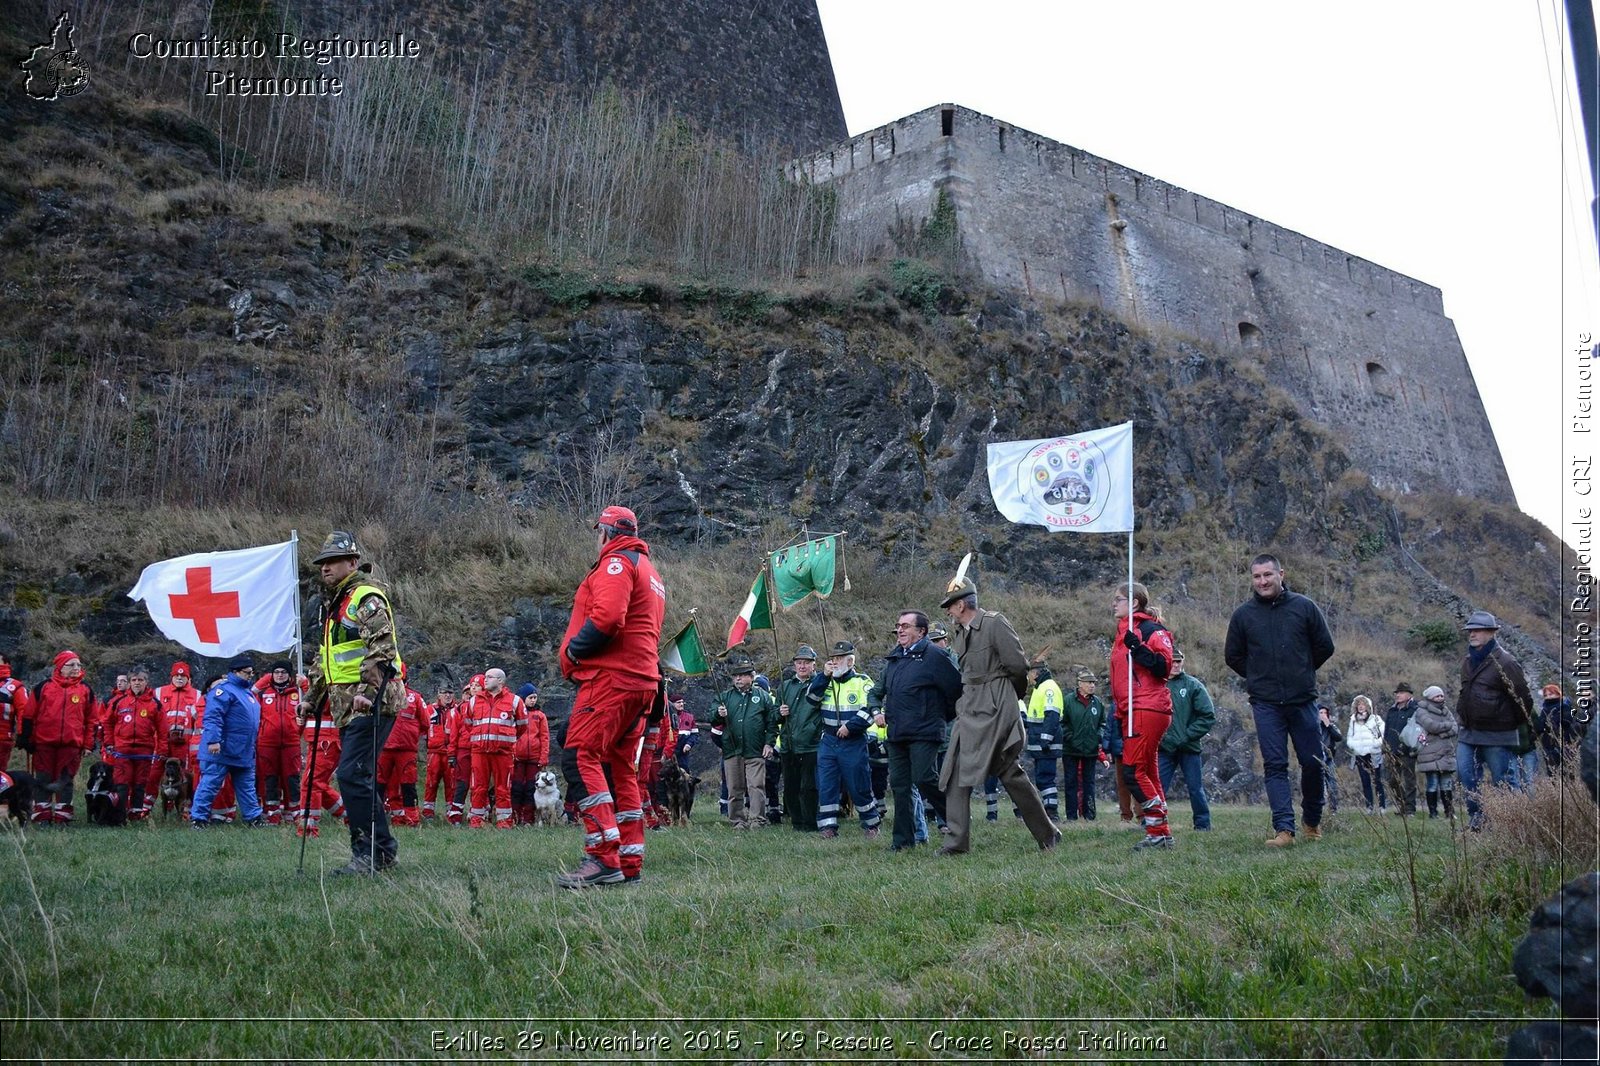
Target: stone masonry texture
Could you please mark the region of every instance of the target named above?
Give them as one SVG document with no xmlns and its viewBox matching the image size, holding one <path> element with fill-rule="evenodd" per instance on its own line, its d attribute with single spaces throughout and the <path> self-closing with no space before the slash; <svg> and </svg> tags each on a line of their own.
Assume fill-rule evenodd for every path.
<svg viewBox="0 0 1600 1066">
<path fill-rule="evenodd" d="M 1436 288 L 1230 207 L 966 108 L 944 103 L 797 160 L 794 175 L 838 190 L 841 238 L 857 256 L 899 254 L 896 236 L 911 233 L 934 214 L 941 192 L 954 210 L 961 254 L 985 279 L 1003 288 L 1042 297 L 1096 303 L 1142 326 L 1190 335 L 1261 364 L 1270 380 L 1294 397 L 1308 416 L 1333 432 L 1379 486 L 1407 492 L 1424 488 L 1462 493 L 1515 507 L 1513 492 L 1463 349 Z"/>
</svg>

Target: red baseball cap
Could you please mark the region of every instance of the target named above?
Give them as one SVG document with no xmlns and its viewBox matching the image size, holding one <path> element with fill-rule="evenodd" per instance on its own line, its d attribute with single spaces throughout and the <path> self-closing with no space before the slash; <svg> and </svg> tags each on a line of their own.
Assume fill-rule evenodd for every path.
<svg viewBox="0 0 1600 1066">
<path fill-rule="evenodd" d="M 637 533 L 638 525 L 634 512 L 627 508 L 616 506 L 608 506 L 601 513 L 593 528 L 608 527 L 618 532 Z"/>
</svg>

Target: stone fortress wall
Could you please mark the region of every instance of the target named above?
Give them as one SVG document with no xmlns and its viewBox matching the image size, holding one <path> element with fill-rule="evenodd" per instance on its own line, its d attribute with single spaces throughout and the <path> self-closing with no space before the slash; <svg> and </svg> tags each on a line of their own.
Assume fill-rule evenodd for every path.
<svg viewBox="0 0 1600 1066">
<path fill-rule="evenodd" d="M 1241 358 L 1259 360 L 1270 380 L 1294 396 L 1309 417 L 1329 428 L 1378 485 L 1403 491 L 1421 488 L 1458 492 L 1515 506 L 1514 496 L 1471 371 L 1438 289 L 1226 205 L 966 108 L 944 103 L 795 161 L 794 175 L 837 190 L 843 238 L 867 255 L 895 255 L 894 234 L 910 232 L 934 215 L 941 193 L 953 209 L 962 252 L 988 281 L 1036 296 L 1095 302 L 1135 322 L 1195 336 Z"/>
</svg>

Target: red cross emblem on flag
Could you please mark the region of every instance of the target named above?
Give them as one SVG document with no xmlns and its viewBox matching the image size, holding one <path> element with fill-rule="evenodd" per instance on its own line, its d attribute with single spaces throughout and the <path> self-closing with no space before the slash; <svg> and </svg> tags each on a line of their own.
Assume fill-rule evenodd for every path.
<svg viewBox="0 0 1600 1066">
<path fill-rule="evenodd" d="M 297 571 L 295 541 L 281 544 L 233 551 L 197 553 L 148 565 L 129 594 L 131 599 L 143 602 L 153 622 L 169 639 L 207 656 L 228 657 L 247 650 L 274 651 L 292 647 L 299 640 Z"/>
<path fill-rule="evenodd" d="M 208 644 L 220 643 L 218 619 L 240 617 L 238 591 L 213 591 L 212 586 L 212 567 L 206 566 L 185 568 L 186 593 L 169 595 L 170 612 L 174 618 L 192 620 L 199 641 Z"/>
</svg>

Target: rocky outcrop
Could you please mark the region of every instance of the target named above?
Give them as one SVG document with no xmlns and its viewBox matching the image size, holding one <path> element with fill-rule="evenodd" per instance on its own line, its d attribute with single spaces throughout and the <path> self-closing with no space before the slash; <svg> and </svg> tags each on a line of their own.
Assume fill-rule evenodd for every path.
<svg viewBox="0 0 1600 1066">
<path fill-rule="evenodd" d="M 1600 872 L 1591 872 L 1568 883 L 1555 897 L 1541 905 L 1530 919 L 1530 932 L 1516 947 L 1513 962 L 1517 982 L 1532 996 L 1553 998 L 1565 1019 L 1561 1022 L 1543 1022 L 1518 1030 L 1508 1041 L 1507 1062 L 1594 1062 L 1600 1042 L 1595 1020 L 1600 1016 Z"/>
</svg>

